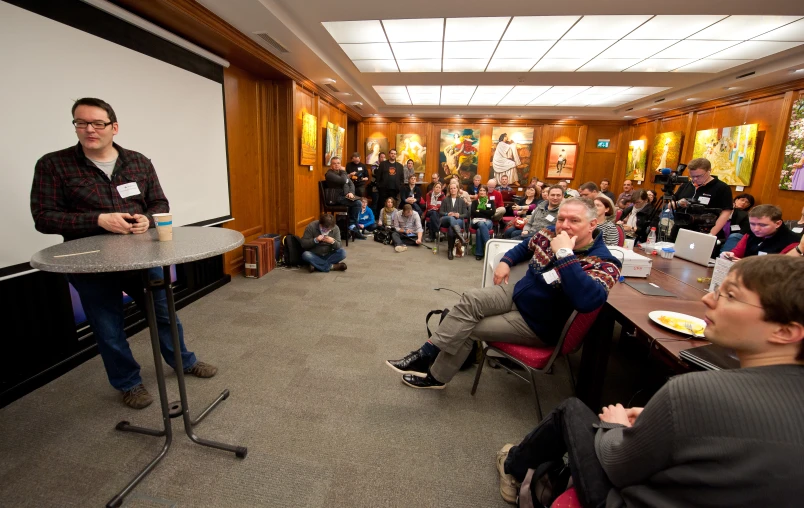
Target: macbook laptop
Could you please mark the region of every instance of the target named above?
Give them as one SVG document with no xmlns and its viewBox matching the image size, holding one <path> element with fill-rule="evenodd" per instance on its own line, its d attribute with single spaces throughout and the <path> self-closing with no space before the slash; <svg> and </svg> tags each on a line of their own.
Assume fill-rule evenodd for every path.
<svg viewBox="0 0 804 508">
<path fill-rule="evenodd" d="M 674 247 L 675 251 L 675 256 L 704 266 L 708 266 L 713 251 L 717 240 L 718 239 L 714 236 L 685 229 L 680 229 L 677 236 Z"/>
<path fill-rule="evenodd" d="M 727 349 L 714 344 L 713 344 L 682 350 L 679 355 L 682 359 L 706 370 L 715 370 L 736 369 L 740 367 L 739 360 L 733 350 Z"/>
</svg>

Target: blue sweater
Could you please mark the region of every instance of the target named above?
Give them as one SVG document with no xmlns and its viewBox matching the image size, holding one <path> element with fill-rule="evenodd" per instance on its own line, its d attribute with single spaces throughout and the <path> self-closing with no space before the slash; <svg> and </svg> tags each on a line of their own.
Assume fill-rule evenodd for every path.
<svg viewBox="0 0 804 508">
<path fill-rule="evenodd" d="M 501 261 L 511 266 L 528 261 L 529 267 L 524 277 L 515 284 L 513 300 L 524 320 L 539 338 L 549 344 L 556 344 L 566 321 L 574 310 L 585 313 L 596 310 L 605 303 L 609 291 L 619 278 L 621 263 L 610 252 L 604 243 L 602 235 L 598 234 L 589 249 L 583 251 L 575 250 L 574 254 L 557 261 L 550 247 L 550 241 L 556 235 L 554 227 L 550 226 L 539 231 L 531 238 L 523 241 L 505 254 Z M 545 281 L 543 274 L 554 269 L 558 276 L 558 280 L 549 284 Z"/>
<path fill-rule="evenodd" d="M 361 211 L 358 216 L 358 224 L 366 227 L 375 224 L 375 219 L 374 214 L 371 208 L 366 207 L 365 211 Z"/>
</svg>

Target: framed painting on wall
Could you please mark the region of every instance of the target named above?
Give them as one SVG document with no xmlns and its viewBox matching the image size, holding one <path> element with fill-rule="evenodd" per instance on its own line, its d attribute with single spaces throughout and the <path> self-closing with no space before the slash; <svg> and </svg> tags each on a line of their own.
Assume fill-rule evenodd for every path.
<svg viewBox="0 0 804 508">
<path fill-rule="evenodd" d="M 645 180 L 645 170 L 647 162 L 646 140 L 635 140 L 629 142 L 628 155 L 627 153 L 625 179 L 640 182 Z"/>
<path fill-rule="evenodd" d="M 454 175 L 458 176 L 463 183 L 470 182 L 477 172 L 480 130 L 469 128 L 463 129 L 442 129 L 440 136 L 440 147 L 439 158 L 441 165 L 439 173 L 443 177 Z"/>
<path fill-rule="evenodd" d="M 422 139 L 419 134 L 397 134 L 396 139 L 397 160 L 405 167 L 408 160 L 413 160 L 415 173 L 425 173 L 426 151 L 426 140 Z"/>
<path fill-rule="evenodd" d="M 337 153 L 338 135 L 338 131 L 339 127 L 331 122 L 327 122 L 324 132 L 325 139 L 324 148 L 324 156 L 323 161 L 325 166 L 329 166 L 332 158 Z"/>
<path fill-rule="evenodd" d="M 749 186 L 752 178 L 755 156 L 757 129 L 757 124 L 745 124 L 739 126 L 727 127 L 698 131 L 695 138 L 693 154 L 693 158 L 703 157 L 709 160 L 712 166 L 712 174 L 729 185 L 742 186 Z"/>
<path fill-rule="evenodd" d="M 545 179 L 573 179 L 577 163 L 577 157 L 578 143 L 550 143 L 547 150 L 546 169 Z"/>
<path fill-rule="evenodd" d="M 343 165 L 345 166 L 344 156 L 345 134 L 345 128 L 341 127 L 337 127 L 336 145 L 335 146 L 334 155 L 341 159 Z"/>
<path fill-rule="evenodd" d="M 384 137 L 380 138 L 366 138 L 366 164 L 372 166 L 379 163 L 379 155 L 381 151 L 387 155 L 389 148 L 388 139 Z"/>
<path fill-rule="evenodd" d="M 673 131 L 658 134 L 655 138 L 653 143 L 651 160 L 649 168 L 656 173 L 660 173 L 662 168 L 669 168 L 675 171 L 679 163 L 683 137 L 683 131 Z"/>
<path fill-rule="evenodd" d="M 532 148 L 534 129 L 517 127 L 493 127 L 492 135 L 491 165 L 494 177 L 498 182 L 503 175 L 507 176 L 509 185 L 516 186 L 529 182 L 529 174 L 531 163 Z"/>
<path fill-rule="evenodd" d="M 783 190 L 804 191 L 804 95 L 803 95 L 793 102 L 791 118 L 787 136 L 787 138 L 781 172 L 779 189 Z"/>
<path fill-rule="evenodd" d="M 316 160 L 317 132 L 317 119 L 314 115 L 303 113 L 302 118 L 301 148 L 300 161 L 300 165 L 311 165 L 315 164 Z"/>
</svg>

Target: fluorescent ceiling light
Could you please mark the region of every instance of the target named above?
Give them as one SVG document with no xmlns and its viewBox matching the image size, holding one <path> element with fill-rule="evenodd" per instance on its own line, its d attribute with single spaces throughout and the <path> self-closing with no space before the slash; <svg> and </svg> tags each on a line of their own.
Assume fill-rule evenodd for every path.
<svg viewBox="0 0 804 508">
<path fill-rule="evenodd" d="M 651 58 L 643 61 L 625 70 L 625 72 L 668 72 L 688 64 L 695 60 L 689 58 L 683 59 L 665 59 Z"/>
<path fill-rule="evenodd" d="M 752 40 L 738 44 L 718 53 L 712 55 L 711 58 L 716 59 L 739 59 L 748 60 L 759 59 L 791 48 L 803 44 L 798 42 L 761 41 Z"/>
<path fill-rule="evenodd" d="M 375 85 L 373 87 L 376 92 L 381 95 L 384 94 L 407 94 L 407 88 L 404 86 L 387 86 Z"/>
<path fill-rule="evenodd" d="M 395 60 L 354 60 L 353 62 L 358 69 L 362 72 L 398 72 L 398 68 Z"/>
<path fill-rule="evenodd" d="M 616 59 L 621 58 L 626 59 L 637 58 L 641 59 L 648 58 L 674 44 L 678 40 L 620 40 L 611 46 L 600 55 L 599 58 L 607 58 Z"/>
<path fill-rule="evenodd" d="M 545 94 L 528 103 L 527 106 L 554 106 L 568 98 L 566 96 L 556 95 L 551 95 Z"/>
<path fill-rule="evenodd" d="M 477 17 L 473 18 L 447 18 L 444 39 L 446 41 L 475 41 L 479 40 L 488 41 L 498 41 L 501 37 L 505 29 L 509 22 L 510 17 Z"/>
<path fill-rule="evenodd" d="M 735 15 L 727 18 L 710 27 L 703 30 L 691 36 L 690 39 L 709 40 L 747 40 L 785 25 L 797 20 L 801 16 L 770 16 L 748 15 Z"/>
<path fill-rule="evenodd" d="M 575 95 L 579 93 L 584 92 L 592 87 L 586 86 L 553 86 L 549 91 L 550 94 L 559 95 Z"/>
<path fill-rule="evenodd" d="M 581 95 L 596 96 L 609 96 L 626 92 L 632 88 L 628 86 L 594 86 L 582 92 L 581 91 Z"/>
<path fill-rule="evenodd" d="M 649 87 L 645 86 L 643 87 L 634 87 L 630 88 L 624 93 L 629 94 L 636 94 L 645 96 L 650 95 L 669 89 L 669 87 Z"/>
<path fill-rule="evenodd" d="M 440 102 L 441 105 L 467 105 L 476 88 L 475 86 L 442 86 Z"/>
<path fill-rule="evenodd" d="M 721 59 L 709 59 L 703 59 L 677 69 L 675 72 L 696 72 L 713 73 L 720 72 L 726 69 L 747 63 L 753 61 L 751 60 Z"/>
<path fill-rule="evenodd" d="M 414 19 L 392 20 L 382 20 L 389 42 L 418 42 L 433 41 L 442 42 L 443 34 L 444 18 L 435 18 L 433 19 Z"/>
<path fill-rule="evenodd" d="M 495 105 L 500 102 L 513 87 L 514 86 L 478 86 L 468 105 Z"/>
<path fill-rule="evenodd" d="M 653 58 L 660 59 L 667 59 L 680 58 L 695 59 L 704 58 L 738 43 L 737 41 L 709 40 L 683 40 L 676 44 L 653 56 Z"/>
<path fill-rule="evenodd" d="M 550 86 L 515 86 L 498 104 L 498 106 L 524 106 L 550 89 Z"/>
<path fill-rule="evenodd" d="M 411 42 L 409 43 L 392 43 L 391 46 L 393 53 L 397 60 L 416 59 L 441 58 L 442 42 Z"/>
<path fill-rule="evenodd" d="M 440 100 L 440 86 L 407 86 L 411 100 L 414 105 L 438 105 Z"/>
<path fill-rule="evenodd" d="M 558 105 L 565 106 L 587 106 L 591 101 L 590 97 L 577 96 L 575 97 L 569 98 L 565 100 L 558 103 Z"/>
<path fill-rule="evenodd" d="M 586 64 L 576 71 L 581 72 L 619 72 L 638 63 L 642 60 L 641 58 L 629 59 L 608 59 L 596 58 Z"/>
<path fill-rule="evenodd" d="M 539 60 L 551 48 L 556 41 L 550 40 L 548 41 L 501 41 L 498 46 L 494 54 L 496 58 L 507 59 L 526 58 Z"/>
<path fill-rule="evenodd" d="M 325 28 L 336 41 L 341 44 L 346 43 L 360 43 L 387 42 L 385 34 L 379 20 L 363 20 L 359 21 L 349 21 L 323 22 L 322 24 Z"/>
<path fill-rule="evenodd" d="M 584 17 L 577 23 L 572 28 L 564 37 L 564 39 L 618 39 L 622 38 L 652 17 L 651 15 L 590 15 Z"/>
<path fill-rule="evenodd" d="M 398 65 L 401 72 L 441 72 L 441 59 L 420 59 L 418 60 L 398 60 Z"/>
<path fill-rule="evenodd" d="M 517 16 L 512 19 L 502 39 L 503 41 L 522 40 L 556 40 L 562 37 L 581 16 Z"/>
<path fill-rule="evenodd" d="M 780 41 L 804 41 L 804 19 L 803 19 L 784 26 L 772 31 L 761 35 L 755 38 L 755 40 Z"/>
<path fill-rule="evenodd" d="M 393 59 L 394 56 L 388 43 L 367 43 L 363 44 L 341 44 L 340 46 L 346 54 L 351 60 L 368 60 L 373 59 L 377 60 L 388 59 Z"/>
<path fill-rule="evenodd" d="M 596 105 L 618 105 L 627 103 L 642 99 L 646 96 L 645 95 L 635 94 L 621 94 L 598 99 L 593 103 Z"/>
<path fill-rule="evenodd" d="M 617 41 L 611 40 L 559 40 L 550 50 L 545 56 L 545 58 L 554 59 L 568 58 L 589 60 L 596 56 Z"/>
<path fill-rule="evenodd" d="M 485 72 L 527 72 L 536 64 L 537 60 L 535 59 L 501 59 L 495 58 L 490 61 Z"/>
<path fill-rule="evenodd" d="M 483 72 L 488 64 L 488 59 L 443 59 L 443 72 Z"/>
<path fill-rule="evenodd" d="M 563 59 L 552 59 L 542 58 L 530 72 L 572 72 L 581 66 L 586 63 L 587 59 L 571 59 L 567 58 Z"/>
<path fill-rule="evenodd" d="M 723 15 L 657 15 L 626 36 L 625 39 L 683 39 L 727 17 Z"/>
<path fill-rule="evenodd" d="M 385 104 L 391 106 L 404 106 L 411 105 L 411 102 L 409 101 L 384 100 Z"/>
<path fill-rule="evenodd" d="M 452 42 L 444 42 L 444 59 L 453 58 L 455 59 L 470 58 L 480 59 L 484 57 L 487 61 L 492 55 L 497 45 L 497 41 L 482 41 L 472 40 L 474 41 Z"/>
</svg>

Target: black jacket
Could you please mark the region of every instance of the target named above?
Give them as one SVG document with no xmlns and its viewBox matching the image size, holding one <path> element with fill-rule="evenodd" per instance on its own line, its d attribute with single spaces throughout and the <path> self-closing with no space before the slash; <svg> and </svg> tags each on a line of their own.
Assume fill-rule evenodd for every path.
<svg viewBox="0 0 804 508">
<path fill-rule="evenodd" d="M 421 197 L 422 199 L 421 191 L 418 185 L 415 185 L 412 191 L 408 185 L 404 185 L 401 190 L 400 194 L 401 198 L 399 205 L 400 210 L 406 203 L 405 199 L 412 196 L 415 198 L 415 204 L 421 205 Z"/>
<path fill-rule="evenodd" d="M 383 161 L 379 166 L 375 175 L 377 184 L 380 189 L 398 190 L 402 188 L 404 184 L 404 167 L 398 162 Z"/>
<path fill-rule="evenodd" d="M 636 223 L 636 232 L 632 234 L 638 242 L 645 242 L 647 238 L 654 209 L 650 204 L 646 204 L 643 208 L 636 213 L 637 222 Z M 633 205 L 631 205 L 624 210 L 620 220 L 624 223 L 626 222 L 628 217 L 633 211 Z"/>
</svg>

